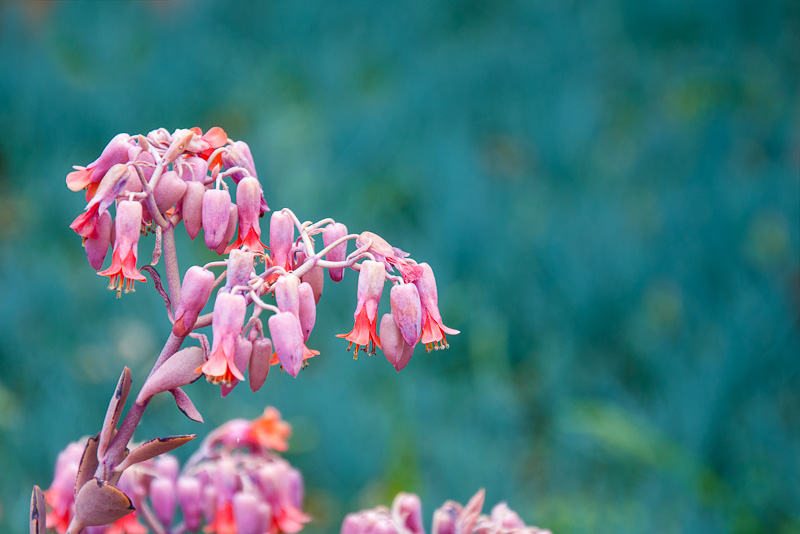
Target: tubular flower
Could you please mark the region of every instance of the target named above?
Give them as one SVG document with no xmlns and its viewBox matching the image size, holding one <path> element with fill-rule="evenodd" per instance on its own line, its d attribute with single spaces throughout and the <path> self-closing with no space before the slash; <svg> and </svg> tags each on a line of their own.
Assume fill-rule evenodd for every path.
<svg viewBox="0 0 800 534">
<path fill-rule="evenodd" d="M 405 259 L 409 254 L 396 247 L 393 247 L 381 237 L 371 232 L 362 232 L 356 240 L 356 244 L 357 248 L 362 248 L 367 252 L 371 253 L 376 259 L 384 264 L 388 272 L 393 272 L 393 267 L 397 267 L 406 283 L 412 283 L 422 276 L 422 271 L 419 265 Z"/>
<path fill-rule="evenodd" d="M 273 264 L 282 268 L 286 271 L 292 270 L 292 266 L 291 249 L 294 242 L 294 231 L 295 227 L 291 216 L 283 210 L 272 213 L 270 224 L 270 239 L 271 257 Z"/>
<path fill-rule="evenodd" d="M 423 263 L 418 266 L 422 268 L 422 276 L 414 282 L 419 292 L 422 314 L 422 333 L 419 341 L 425 344 L 427 351 L 450 348 L 445 334 L 457 335 L 460 331 L 446 327 L 443 323 L 438 307 L 438 295 L 433 271 L 427 263 Z"/>
<path fill-rule="evenodd" d="M 354 354 L 355 359 L 361 347 L 364 347 L 364 351 L 373 354 L 375 353 L 375 348 L 381 348 L 380 338 L 377 333 L 377 311 L 385 280 L 386 269 L 384 263 L 367 260 L 361 263 L 361 269 L 359 274 L 357 294 L 357 306 L 354 315 L 355 321 L 354 328 L 347 334 L 340 334 L 336 336 L 349 340 L 348 351 L 355 342 L 356 348 Z"/>
<path fill-rule="evenodd" d="M 242 247 L 248 247 L 250 251 L 263 255 L 265 251 L 265 246 L 260 240 L 261 231 L 259 222 L 261 197 L 262 193 L 260 184 L 256 178 L 246 177 L 239 182 L 236 193 L 239 223 L 239 232 L 237 240 L 226 248 L 225 252 Z"/>
<path fill-rule="evenodd" d="M 112 166 L 100 182 L 94 195 L 82 213 L 71 223 L 70 228 L 83 238 L 98 238 L 97 227 L 99 217 L 107 211 L 116 198 L 125 188 L 130 174 L 127 166 L 122 164 Z"/>
<path fill-rule="evenodd" d="M 142 215 L 142 207 L 140 203 L 135 201 L 126 200 L 119 203 L 115 223 L 115 240 L 112 258 L 112 265 L 107 269 L 97 273 L 102 276 L 108 276 L 110 280 L 108 288 L 112 290 L 116 290 L 118 298 L 124 288 L 125 293 L 134 291 L 134 281 L 145 282 L 145 277 L 136 269 L 138 239 L 140 234 Z"/>
<path fill-rule="evenodd" d="M 204 365 L 195 370 L 195 372 L 203 372 L 210 383 L 215 384 L 229 384 L 235 379 L 244 380 L 243 374 L 236 366 L 234 359 L 237 338 L 241 332 L 246 314 L 246 302 L 243 296 L 237 294 L 219 293 L 216 299 L 213 313 L 212 324 L 213 341 L 210 356 Z"/>
<path fill-rule="evenodd" d="M 66 183 L 69 189 L 73 191 L 78 191 L 86 188 L 101 181 L 107 172 L 113 165 L 128 162 L 128 149 L 130 145 L 130 135 L 122 133 L 114 137 L 108 144 L 103 151 L 100 157 L 86 167 L 75 167 L 75 171 L 68 174 L 66 179 Z"/>
</svg>

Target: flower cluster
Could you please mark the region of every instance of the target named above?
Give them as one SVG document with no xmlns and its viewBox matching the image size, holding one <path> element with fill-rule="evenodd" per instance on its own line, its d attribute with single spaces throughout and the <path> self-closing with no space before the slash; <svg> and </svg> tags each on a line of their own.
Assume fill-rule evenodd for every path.
<svg viewBox="0 0 800 534">
<path fill-rule="evenodd" d="M 551 532 L 534 526 L 528 526 L 503 502 L 494 506 L 489 515 L 481 514 L 485 496 L 484 490 L 480 490 L 465 506 L 453 501 L 447 501 L 434 512 L 430 534 L 551 534 Z M 415 494 L 400 493 L 395 497 L 391 509 L 382 506 L 350 514 L 345 517 L 341 529 L 341 534 L 425 534 L 420 499 Z"/>
<path fill-rule="evenodd" d="M 225 534 L 292 534 L 299 531 L 311 518 L 302 511 L 304 492 L 301 474 L 275 452 L 286 450 L 291 428 L 274 408 L 268 407 L 262 416 L 252 421 L 240 419 L 230 421 L 213 431 L 182 469 L 175 457 L 167 454 L 138 463 L 125 471 L 116 486 L 127 495 L 131 495 L 131 504 L 136 510 L 107 525 L 85 526 L 84 534 L 145 534 L 150 531 L 167 533 L 198 532 Z M 52 485 L 44 494 L 48 505 L 47 526 L 60 534 L 65 534 L 76 513 L 75 487 L 82 456 L 89 442 L 89 438 L 70 444 L 59 456 Z M 178 511 L 182 520 L 177 523 Z"/>
</svg>

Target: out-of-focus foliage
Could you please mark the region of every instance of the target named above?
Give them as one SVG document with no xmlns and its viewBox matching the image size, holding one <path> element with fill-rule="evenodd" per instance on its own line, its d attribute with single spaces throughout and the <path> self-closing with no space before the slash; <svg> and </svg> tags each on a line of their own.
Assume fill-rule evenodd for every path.
<svg viewBox="0 0 800 534">
<path fill-rule="evenodd" d="M 2 2 L 0 9 L 0 418 L 0 530 L 23 532 L 31 484 L 48 485 L 58 449 L 99 427 L 119 369 L 127 363 L 140 384 L 168 331 L 160 298 L 147 283 L 117 303 L 88 265 L 69 223 L 84 206 L 63 184 L 72 164 L 89 164 L 116 132 L 142 133 L 158 127 L 223 126 L 232 138 L 249 141 L 271 208 L 292 207 L 303 219 L 336 218 L 353 230 L 371 229 L 436 269 L 445 322 L 463 331 L 445 352 L 418 353 L 399 376 L 380 356 L 353 362 L 336 334 L 350 330 L 356 277 L 326 287 L 310 346 L 322 352 L 297 380 L 276 372 L 256 396 L 242 387 L 222 401 L 217 389 L 199 381 L 188 389 L 208 423 L 202 426 L 186 421 L 168 399 L 155 399 L 139 431 L 139 440 L 169 432 L 205 432 L 233 416 L 252 418 L 272 403 L 295 425 L 291 459 L 306 475 L 313 532 L 335 532 L 345 512 L 385 502 L 399 489 L 420 492 L 425 504 L 466 499 L 482 486 L 491 502 L 506 500 L 527 521 L 563 533 L 626 532 L 797 532 L 800 528 L 800 132 L 800 8 L 796 2 L 717 1 L 699 2 L 368 1 L 188 2 Z M 179 243 L 183 266 L 212 259 L 201 244 Z"/>
</svg>

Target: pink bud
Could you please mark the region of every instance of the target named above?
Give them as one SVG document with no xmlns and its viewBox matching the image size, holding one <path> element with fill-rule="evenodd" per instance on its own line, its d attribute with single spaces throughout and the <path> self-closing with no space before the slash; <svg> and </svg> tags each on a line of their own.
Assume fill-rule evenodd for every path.
<svg viewBox="0 0 800 534">
<path fill-rule="evenodd" d="M 331 223 L 323 230 L 323 239 L 324 247 L 327 247 L 338 239 L 347 235 L 347 229 L 345 225 L 340 223 Z M 332 262 L 345 261 L 347 254 L 347 241 L 339 244 L 326 254 L 325 259 Z M 328 270 L 330 278 L 335 282 L 340 282 L 343 278 L 344 268 L 332 268 Z"/>
<path fill-rule="evenodd" d="M 361 514 L 355 513 L 350 513 L 345 518 L 342 524 L 341 530 L 341 534 L 365 534 L 366 530 L 363 525 Z"/>
<path fill-rule="evenodd" d="M 112 227 L 112 221 L 110 213 L 106 211 L 100 215 L 96 226 L 97 238 L 86 238 L 84 244 L 87 256 L 90 264 L 96 271 L 100 270 L 108 251 L 110 243 Z"/>
<path fill-rule="evenodd" d="M 260 240 L 261 233 L 259 219 L 260 214 L 261 186 L 257 179 L 253 177 L 246 177 L 239 182 L 236 192 L 236 201 L 238 209 L 239 229 L 239 238 L 226 249 L 246 247 L 250 250 L 259 254 L 264 254 L 264 247 Z"/>
<path fill-rule="evenodd" d="M 175 205 L 176 202 L 181 199 L 186 191 L 187 187 L 186 183 L 178 177 L 177 173 L 173 171 L 166 171 L 160 177 L 153 193 L 159 211 L 163 213 Z"/>
<path fill-rule="evenodd" d="M 212 485 L 206 485 L 203 489 L 203 509 L 202 509 L 204 518 L 207 523 L 212 523 L 216 517 L 217 505 L 217 489 Z"/>
<path fill-rule="evenodd" d="M 219 248 L 226 236 L 229 224 L 229 220 L 231 213 L 231 201 L 230 194 L 224 189 L 206 191 L 203 196 L 202 205 L 202 225 L 204 232 L 206 246 L 211 250 L 215 250 Z"/>
<path fill-rule="evenodd" d="M 440 508 L 434 511 L 431 534 L 456 534 L 456 524 L 460 511 L 460 506 L 448 501 Z"/>
<path fill-rule="evenodd" d="M 365 307 L 367 311 L 367 315 L 371 320 L 376 317 L 378 306 L 384 285 L 385 281 L 385 267 L 383 263 L 367 260 L 361 263 L 361 269 L 359 274 L 357 290 L 357 314 L 361 307 Z"/>
<path fill-rule="evenodd" d="M 201 523 L 201 502 L 202 490 L 200 481 L 192 477 L 182 476 L 178 479 L 177 486 L 177 495 L 186 525 L 188 530 L 192 532 L 199 530 Z"/>
<path fill-rule="evenodd" d="M 493 507 L 491 514 L 491 518 L 496 526 L 504 530 L 509 529 L 524 528 L 525 524 L 521 519 L 517 513 L 510 509 L 505 502 L 501 502 Z"/>
<path fill-rule="evenodd" d="M 178 336 L 185 335 L 194 325 L 199 314 L 207 303 L 214 284 L 215 278 L 212 272 L 197 266 L 192 266 L 185 274 L 181 291 L 179 304 L 175 311 L 175 322 L 173 326 L 173 333 Z"/>
<path fill-rule="evenodd" d="M 404 368 L 409 362 L 413 352 L 413 346 L 409 346 L 404 340 L 392 314 L 384 314 L 381 320 L 379 332 L 381 343 L 381 347 L 387 359 L 395 368 L 398 372 Z"/>
<path fill-rule="evenodd" d="M 229 218 L 224 238 L 220 245 L 215 250 L 215 252 L 220 255 L 224 254 L 228 247 L 228 244 L 235 235 L 238 218 L 238 207 L 231 202 L 229 210 Z"/>
<path fill-rule="evenodd" d="M 398 531 L 390 519 L 386 518 L 382 518 L 376 522 L 371 531 L 371 534 L 398 534 Z"/>
<path fill-rule="evenodd" d="M 310 285 L 314 293 L 315 303 L 319 303 L 323 291 L 324 281 L 324 271 L 322 267 L 315 266 L 301 277 L 301 282 L 305 282 Z M 307 257 L 304 251 L 301 249 L 296 252 L 296 258 L 294 266 L 295 270 L 297 269 L 307 261 Z"/>
<path fill-rule="evenodd" d="M 177 171 L 181 179 L 187 182 L 194 182 L 205 183 L 208 173 L 208 162 L 202 158 L 197 156 L 190 156 L 181 160 L 177 165 Z"/>
<path fill-rule="evenodd" d="M 255 274 L 254 269 L 254 253 L 233 249 L 228 258 L 226 273 L 226 283 L 225 287 L 228 291 L 237 286 L 246 286 L 251 278 Z"/>
<path fill-rule="evenodd" d="M 233 514 L 236 525 L 236 534 L 262 534 L 261 515 L 258 509 L 259 500 L 252 493 L 238 492 L 233 496 Z"/>
<path fill-rule="evenodd" d="M 101 181 L 110 168 L 116 164 L 128 163 L 128 149 L 130 145 L 130 135 L 122 133 L 115 136 L 104 149 L 100 157 L 88 166 L 91 170 L 91 182 L 93 183 Z M 76 188 L 69 184 L 71 190 L 76 191 L 84 187 L 84 184 Z"/>
<path fill-rule="evenodd" d="M 153 510 L 157 518 L 161 524 L 167 527 L 171 527 L 176 505 L 176 489 L 175 484 L 171 479 L 161 477 L 153 479 L 150 483 L 149 494 Z"/>
<path fill-rule="evenodd" d="M 417 288 L 414 284 L 399 284 L 393 286 L 390 292 L 391 313 L 401 333 L 405 343 L 413 347 L 419 340 L 421 333 L 421 310 L 420 297 Z"/>
<path fill-rule="evenodd" d="M 177 457 L 167 454 L 162 454 L 154 459 L 155 468 L 159 477 L 166 478 L 172 481 L 177 481 L 180 466 Z"/>
<path fill-rule="evenodd" d="M 275 283 L 274 287 L 276 304 L 280 311 L 290 312 L 299 317 L 299 294 L 298 290 L 300 285 L 300 279 L 292 273 L 280 276 Z"/>
<path fill-rule="evenodd" d="M 422 517 L 422 510 L 420 498 L 416 494 L 400 493 L 394 499 L 392 507 L 392 516 L 396 523 L 404 526 L 407 531 L 413 534 L 425 534 Z"/>
<path fill-rule="evenodd" d="M 246 312 L 246 301 L 242 295 L 220 292 L 217 295 L 214 307 L 212 322 L 213 341 L 209 360 L 200 368 L 208 380 L 213 383 L 230 383 L 233 379 L 244 380 L 243 376 L 236 366 L 234 359 L 236 341 L 241 333 Z"/>
<path fill-rule="evenodd" d="M 291 216 L 283 210 L 272 213 L 270 224 L 270 239 L 271 257 L 274 265 L 281 267 L 288 271 L 291 270 L 291 249 L 294 242 L 294 232 L 295 226 Z"/>
<path fill-rule="evenodd" d="M 303 338 L 300 323 L 298 317 L 290 312 L 279 312 L 269 318 L 268 323 L 270 332 L 278 358 L 284 369 L 295 378 L 302 366 L 303 360 Z"/>
<path fill-rule="evenodd" d="M 310 284 L 304 282 L 298 287 L 299 307 L 299 317 L 304 340 L 307 340 L 315 325 L 316 313 L 316 303 L 313 290 Z"/>
<path fill-rule="evenodd" d="M 182 199 L 181 214 L 188 234 L 192 240 L 197 236 L 202 226 L 202 208 L 203 200 L 206 189 L 204 185 L 200 182 L 191 181 L 186 183 L 186 190 Z"/>
<path fill-rule="evenodd" d="M 138 202 L 127 200 L 118 203 L 115 224 L 115 250 L 119 250 L 120 254 L 124 254 L 131 250 L 136 248 L 140 237 L 142 217 L 142 206 Z"/>
<path fill-rule="evenodd" d="M 237 183 L 249 174 L 250 176 L 257 177 L 251 152 L 248 145 L 242 141 L 237 141 L 232 144 L 222 153 L 221 160 L 226 169 L 237 167 L 242 167 L 249 172 L 238 171 L 231 174 L 231 178 Z"/>
<path fill-rule="evenodd" d="M 251 389 L 254 392 L 260 389 L 268 376 L 273 349 L 271 341 L 266 338 L 258 338 L 253 343 L 249 372 L 249 381 Z"/>
</svg>

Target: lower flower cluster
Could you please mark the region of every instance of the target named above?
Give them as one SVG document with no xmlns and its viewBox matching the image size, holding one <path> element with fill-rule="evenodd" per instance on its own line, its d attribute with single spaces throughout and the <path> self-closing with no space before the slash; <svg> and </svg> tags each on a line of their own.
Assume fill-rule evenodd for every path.
<svg viewBox="0 0 800 534">
<path fill-rule="evenodd" d="M 311 518 L 302 511 L 304 488 L 301 474 L 274 451 L 286 451 L 291 429 L 276 409 L 269 407 L 260 418 L 251 421 L 240 419 L 232 420 L 213 431 L 204 441 L 197 452 L 181 467 L 175 456 L 165 455 L 135 465 L 124 471 L 116 486 L 131 498 L 135 511 L 107 525 L 84 527 L 83 534 L 128 534 L 200 532 L 222 534 L 292 534 L 301 530 Z M 87 440 L 69 445 L 58 457 L 53 484 L 44 494 L 48 505 L 47 526 L 60 534 L 66 534 L 75 513 L 74 489 L 81 459 Z"/>
<path fill-rule="evenodd" d="M 503 502 L 494 506 L 489 515 L 481 514 L 485 498 L 485 490 L 480 490 L 465 506 L 453 501 L 446 501 L 441 507 L 434 511 L 431 529 L 431 534 L 552 534 L 549 530 L 527 525 Z M 341 534 L 425 534 L 422 517 L 421 502 L 416 494 L 401 493 L 396 496 L 390 509 L 383 506 L 346 515 L 341 528 Z"/>
</svg>

